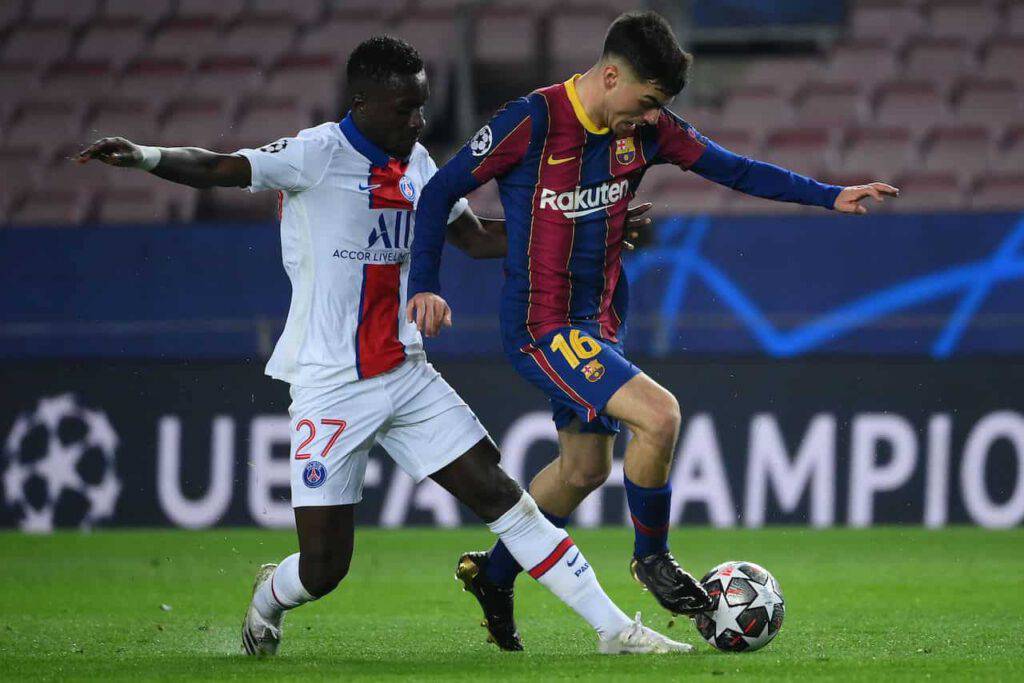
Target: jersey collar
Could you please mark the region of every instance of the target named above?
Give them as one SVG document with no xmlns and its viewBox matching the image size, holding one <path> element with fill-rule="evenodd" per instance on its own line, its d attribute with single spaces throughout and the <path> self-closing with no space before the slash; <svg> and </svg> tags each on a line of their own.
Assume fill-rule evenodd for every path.
<svg viewBox="0 0 1024 683">
<path fill-rule="evenodd" d="M 361 154 L 371 161 L 374 167 L 387 167 L 392 157 L 363 135 L 354 122 L 350 111 L 339 124 L 341 132 L 353 147 Z"/>
<path fill-rule="evenodd" d="M 568 97 L 578 120 L 588 132 L 597 135 L 606 135 L 609 131 L 608 127 L 599 128 L 592 120 L 586 112 L 579 99 L 575 84 L 576 80 L 580 78 L 580 74 L 576 74 L 572 77 L 563 83 Z"/>
</svg>

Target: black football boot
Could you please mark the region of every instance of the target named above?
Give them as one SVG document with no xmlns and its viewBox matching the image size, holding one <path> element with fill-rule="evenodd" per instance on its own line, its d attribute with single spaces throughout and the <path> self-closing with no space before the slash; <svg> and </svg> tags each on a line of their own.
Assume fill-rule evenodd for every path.
<svg viewBox="0 0 1024 683">
<path fill-rule="evenodd" d="M 485 578 L 484 572 L 488 559 L 488 552 L 467 552 L 459 558 L 455 576 L 463 583 L 463 589 L 473 594 L 482 608 L 485 620 L 480 624 L 488 630 L 488 641 L 507 651 L 523 651 L 523 645 L 514 620 L 513 610 L 514 596 L 513 588 L 496 585 Z"/>
<path fill-rule="evenodd" d="M 691 575 L 680 567 L 668 550 L 632 560 L 630 567 L 633 577 L 644 586 L 656 599 L 662 607 L 674 614 L 690 615 L 711 609 L 713 601 L 698 581 Z"/>
</svg>

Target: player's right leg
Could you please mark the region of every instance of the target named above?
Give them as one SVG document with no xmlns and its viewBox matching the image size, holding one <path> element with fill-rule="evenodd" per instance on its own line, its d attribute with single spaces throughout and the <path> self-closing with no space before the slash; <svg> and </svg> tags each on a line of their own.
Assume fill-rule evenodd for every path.
<svg viewBox="0 0 1024 683">
<path fill-rule="evenodd" d="M 252 597 L 242 628 L 243 650 L 250 655 L 274 655 L 280 645 L 284 616 L 287 611 L 330 593 L 347 574 L 352 554 L 354 534 L 354 507 L 360 501 L 368 455 L 375 434 L 390 412 L 386 397 L 377 381 L 359 381 L 331 388 L 292 387 L 291 422 L 291 490 L 300 550 L 275 564 L 264 564 L 257 574 Z"/>
</svg>

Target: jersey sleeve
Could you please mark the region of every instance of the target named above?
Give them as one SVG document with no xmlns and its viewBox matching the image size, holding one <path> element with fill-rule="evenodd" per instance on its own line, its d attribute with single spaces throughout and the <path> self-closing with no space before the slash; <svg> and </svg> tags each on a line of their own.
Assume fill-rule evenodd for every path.
<svg viewBox="0 0 1024 683">
<path fill-rule="evenodd" d="M 501 177 L 521 162 L 529 148 L 531 132 L 531 119 L 528 99 L 520 98 L 505 105 L 433 176 L 424 189 L 416 210 L 416 219 L 409 279 L 409 298 L 420 292 L 440 292 L 439 272 L 446 227 L 458 200 L 490 180 Z"/>
<path fill-rule="evenodd" d="M 300 133 L 298 137 L 286 137 L 258 148 L 252 149 L 248 148 L 239 150 L 235 153 L 248 159 L 251 166 L 251 185 L 247 188 L 251 193 L 266 190 L 282 190 L 292 192 L 298 192 L 309 189 L 319 183 L 330 160 L 330 150 L 327 141 L 316 137 L 306 136 Z"/>
<path fill-rule="evenodd" d="M 842 187 L 821 183 L 813 179 L 771 164 L 735 154 L 702 135 L 695 128 L 667 110 L 663 110 L 657 126 L 657 151 L 653 163 L 671 163 L 693 172 L 711 181 L 753 196 L 832 209 Z"/>
<path fill-rule="evenodd" d="M 468 200 L 464 197 L 460 197 L 453 206 L 449 214 L 447 223 L 450 224 L 459 218 L 469 207 Z M 426 161 L 427 171 L 426 175 L 428 182 L 436 173 L 438 169 L 436 163 L 432 157 L 427 154 Z"/>
</svg>

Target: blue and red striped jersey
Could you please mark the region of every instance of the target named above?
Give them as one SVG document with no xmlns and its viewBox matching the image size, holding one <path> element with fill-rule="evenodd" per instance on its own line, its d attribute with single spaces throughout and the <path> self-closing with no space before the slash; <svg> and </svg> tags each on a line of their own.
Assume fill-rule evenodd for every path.
<svg viewBox="0 0 1024 683">
<path fill-rule="evenodd" d="M 823 184 L 777 167 L 735 155 L 707 139 L 676 115 L 664 108 L 656 125 L 637 127 L 629 137 L 616 137 L 608 128 L 600 128 L 588 117 L 574 89 L 577 76 L 506 104 L 427 184 L 418 203 L 408 294 L 439 291 L 439 266 L 449 208 L 461 197 L 494 178 L 498 183 L 509 242 L 500 315 L 504 347 L 511 352 L 561 327 L 574 324 L 603 339 L 617 342 L 626 314 L 628 295 L 621 259 L 627 210 L 648 167 L 666 162 L 697 173 L 713 181 L 759 196 L 832 208 L 840 188 Z"/>
</svg>

